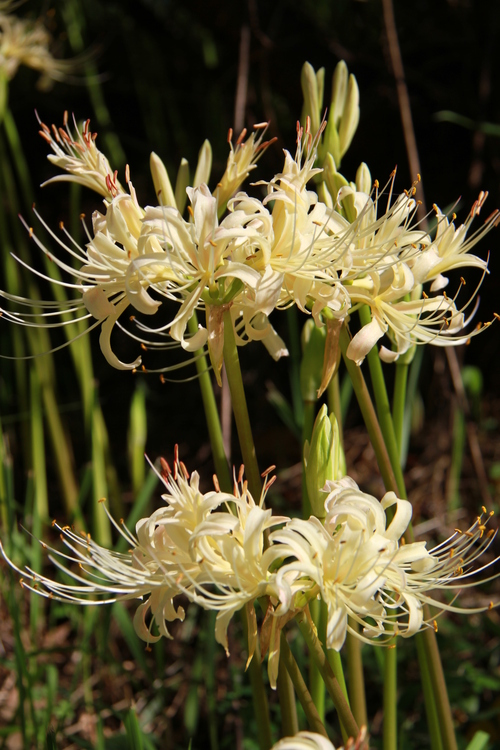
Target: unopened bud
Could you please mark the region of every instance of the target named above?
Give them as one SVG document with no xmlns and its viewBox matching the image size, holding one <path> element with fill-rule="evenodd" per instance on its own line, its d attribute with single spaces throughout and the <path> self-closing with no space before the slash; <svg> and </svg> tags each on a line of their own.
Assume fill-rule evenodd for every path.
<svg viewBox="0 0 500 750">
<path fill-rule="evenodd" d="M 339 433 L 338 425 L 334 414 L 328 415 L 327 405 L 323 405 L 316 418 L 314 425 L 310 444 L 306 442 L 304 449 L 304 462 L 307 491 L 313 515 L 321 519 L 325 517 L 325 509 L 324 505 L 327 494 L 323 491 L 327 482 L 339 479 L 344 475 L 345 463 Z"/>
<path fill-rule="evenodd" d="M 326 333 L 326 325 L 320 328 L 316 326 L 314 320 L 310 318 L 305 323 L 302 333 L 302 344 L 303 354 L 300 369 L 300 378 L 301 394 L 304 401 L 315 402 L 317 399 L 317 393 L 321 383 L 325 349 Z"/>
<path fill-rule="evenodd" d="M 209 141 L 205 140 L 199 152 L 198 161 L 193 183 L 193 187 L 198 187 L 203 183 L 208 184 L 210 177 L 212 165 L 212 149 Z"/>
<path fill-rule="evenodd" d="M 176 207 L 176 201 L 172 187 L 169 179 L 167 170 L 163 162 L 157 154 L 152 152 L 150 156 L 150 169 L 154 185 L 157 198 L 161 206 L 167 206 Z"/>
<path fill-rule="evenodd" d="M 350 75 L 345 105 L 339 129 L 340 149 L 341 158 L 346 153 L 355 134 L 359 121 L 360 114 L 359 103 L 359 91 L 355 77 Z"/>
<path fill-rule="evenodd" d="M 366 163 L 362 162 L 358 168 L 355 180 L 357 191 L 365 193 L 369 195 L 371 191 L 372 187 L 372 183 L 371 174 L 369 169 Z"/>
<path fill-rule="evenodd" d="M 190 181 L 189 170 L 189 162 L 184 158 L 182 158 L 177 175 L 175 190 L 175 199 L 178 210 L 182 214 L 185 208 L 187 200 L 187 196 L 186 189 L 189 185 Z"/>
</svg>

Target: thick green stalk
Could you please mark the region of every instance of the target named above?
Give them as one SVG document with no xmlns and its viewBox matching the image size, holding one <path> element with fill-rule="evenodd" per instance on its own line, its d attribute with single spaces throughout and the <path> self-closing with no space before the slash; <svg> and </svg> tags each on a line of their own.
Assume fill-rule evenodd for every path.
<svg viewBox="0 0 500 750">
<path fill-rule="evenodd" d="M 277 681 L 277 687 L 281 712 L 281 719 L 282 735 L 288 737 L 296 735 L 299 730 L 293 683 L 284 663 L 283 656 L 280 649 L 280 663 Z"/>
<path fill-rule="evenodd" d="M 310 730 L 328 738 L 328 735 L 313 700 L 291 651 L 285 635 L 282 630 L 280 638 L 280 660 L 286 669 L 292 681 L 296 693 L 306 716 Z"/>
<path fill-rule="evenodd" d="M 423 642 L 423 650 L 425 655 L 424 660 L 429 669 L 429 674 L 432 687 L 432 692 L 436 707 L 443 746 L 443 750 L 457 750 L 457 746 L 450 704 L 439 651 L 434 630 L 426 629 L 415 636 Z M 424 619 L 429 619 L 429 612 L 427 607 L 424 607 Z"/>
<path fill-rule="evenodd" d="M 304 417 L 302 431 L 302 449 L 304 446 L 306 441 L 311 441 L 312 432 L 315 418 L 316 402 L 314 401 L 303 401 L 304 411 Z M 312 510 L 308 495 L 305 477 L 304 465 L 303 464 L 302 477 L 302 518 L 307 519 L 311 516 Z"/>
<path fill-rule="evenodd" d="M 311 695 L 321 720 L 324 724 L 325 718 L 325 706 L 326 692 L 324 683 L 321 672 L 315 660 L 311 659 L 309 665 L 309 687 Z M 318 599 L 313 599 L 309 605 L 311 617 L 318 632 L 319 640 L 323 643 L 325 642 L 321 620 L 321 609 L 322 601 Z"/>
<path fill-rule="evenodd" d="M 360 367 L 352 360 L 347 357 L 346 353 L 350 340 L 347 330 L 343 326 L 340 336 L 340 343 L 343 356 L 358 402 L 377 460 L 386 490 L 398 491 L 397 485 L 394 473 L 374 407 Z"/>
<path fill-rule="evenodd" d="M 408 378 L 409 364 L 405 363 L 396 362 L 395 369 L 395 377 L 392 416 L 397 446 L 400 459 L 399 462 L 403 469 L 404 464 L 403 453 L 406 401 L 407 385 Z"/>
<path fill-rule="evenodd" d="M 273 744 L 272 730 L 269 711 L 269 706 L 262 676 L 260 645 L 257 641 L 254 654 L 248 667 L 248 671 L 252 692 L 253 705 L 260 750 L 269 750 Z M 243 607 L 240 611 L 241 622 L 243 626 L 245 641 L 248 642 L 248 620 L 246 611 Z"/>
<path fill-rule="evenodd" d="M 239 360 L 230 310 L 224 312 L 224 341 L 223 356 L 231 394 L 232 404 L 240 446 L 250 491 L 256 500 L 260 498 L 262 484 L 251 427 Z"/>
<path fill-rule="evenodd" d="M 383 703 L 384 708 L 383 731 L 383 750 L 397 750 L 397 658 L 396 639 L 392 638 L 388 647 L 385 651 L 384 672 Z"/>
<path fill-rule="evenodd" d="M 375 399 L 378 418 L 385 443 L 397 484 L 399 497 L 406 498 L 406 493 L 404 479 L 400 464 L 399 451 L 385 382 L 381 360 L 378 355 L 377 347 L 375 345 L 367 356 Z M 364 306 L 358 310 L 363 327 L 371 322 L 371 314 L 368 306 Z"/>
<path fill-rule="evenodd" d="M 208 362 L 203 350 L 199 350 L 195 353 L 198 378 L 209 435 L 214 463 L 220 486 L 225 491 L 232 491 L 232 481 L 224 448 L 222 431 Z M 188 322 L 189 331 L 193 334 L 198 331 L 198 323 L 195 313 Z"/>
<path fill-rule="evenodd" d="M 323 649 L 305 612 L 301 612 L 297 615 L 296 620 L 303 636 L 308 646 L 311 657 L 315 660 L 318 665 L 327 689 L 331 697 L 340 719 L 342 725 L 345 729 L 347 733 L 347 737 L 356 737 L 359 731 L 358 725 L 355 720 L 339 683 L 335 677 Z"/>
<path fill-rule="evenodd" d="M 443 744 L 441 738 L 441 732 L 437 705 L 433 698 L 433 690 L 432 683 L 425 652 L 425 647 L 423 639 L 417 636 L 416 641 L 424 699 L 429 733 L 429 737 L 431 750 L 443 750 Z"/>
<path fill-rule="evenodd" d="M 367 726 L 368 722 L 367 716 L 366 699 L 363 668 L 361 653 L 362 643 L 356 636 L 348 631 L 346 639 L 348 677 L 350 706 L 358 726 Z M 349 624 L 352 629 L 358 630 L 359 626 L 355 621 L 351 619 Z"/>
</svg>

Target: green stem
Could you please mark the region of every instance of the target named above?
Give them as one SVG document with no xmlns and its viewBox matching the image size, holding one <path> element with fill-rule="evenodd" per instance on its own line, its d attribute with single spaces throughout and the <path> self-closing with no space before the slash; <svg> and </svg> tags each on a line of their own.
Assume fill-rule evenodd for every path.
<svg viewBox="0 0 500 750">
<path fill-rule="evenodd" d="M 397 658 L 396 639 L 392 638 L 388 648 L 385 651 L 384 676 L 383 701 L 384 709 L 383 732 L 383 750 L 397 750 Z"/>
<path fill-rule="evenodd" d="M 212 383 L 209 366 L 204 350 L 199 350 L 195 353 L 198 378 L 209 435 L 214 463 L 220 486 L 225 492 L 232 492 L 232 482 L 224 446 L 221 425 Z M 198 323 L 195 313 L 188 322 L 189 331 L 193 334 L 198 331 Z"/>
<path fill-rule="evenodd" d="M 260 750 L 269 750 L 273 744 L 272 730 L 269 711 L 269 707 L 263 681 L 262 673 L 260 647 L 257 642 L 253 656 L 248 667 L 248 671 L 252 692 L 253 705 Z M 243 626 L 245 641 L 248 642 L 248 622 L 246 610 L 244 608 L 240 610 L 240 615 Z"/>
<path fill-rule="evenodd" d="M 261 494 L 262 485 L 260 472 L 258 466 L 246 399 L 237 349 L 230 310 L 224 312 L 224 345 L 223 354 L 231 395 L 232 405 L 246 474 L 251 494 L 258 501 Z"/>
<path fill-rule="evenodd" d="M 316 402 L 307 400 L 303 402 L 304 410 L 304 418 L 302 430 L 302 449 L 304 446 L 306 441 L 311 441 L 312 433 L 314 424 L 316 407 Z M 308 496 L 305 475 L 304 466 L 303 464 L 302 477 L 302 516 L 304 519 L 308 519 L 312 513 L 312 510 Z"/>
<path fill-rule="evenodd" d="M 348 704 L 341 687 L 334 675 L 323 649 L 305 612 L 301 611 L 296 618 L 297 622 L 303 636 L 307 644 L 311 655 L 318 665 L 327 689 L 331 697 L 338 714 L 341 722 L 347 733 L 348 737 L 357 737 L 359 729 Z"/>
<path fill-rule="evenodd" d="M 360 640 L 353 634 L 348 631 L 346 640 L 348 675 L 350 704 L 356 721 L 359 726 L 367 726 L 368 722 L 367 715 L 366 698 L 361 650 L 362 645 Z M 351 619 L 350 622 L 350 627 L 355 630 L 359 630 L 359 624 Z"/>
<path fill-rule="evenodd" d="M 398 444 L 396 438 L 386 386 L 381 361 L 378 355 L 377 346 L 371 349 L 367 356 L 374 393 L 378 419 L 397 484 L 399 497 L 406 498 L 404 479 L 400 464 Z M 371 322 L 371 315 L 370 310 L 366 305 L 358 310 L 363 327 Z"/>
<path fill-rule="evenodd" d="M 425 662 L 428 667 L 434 701 L 435 701 L 443 746 L 443 750 L 457 750 L 457 746 L 450 704 L 439 651 L 434 631 L 426 628 L 415 636 L 422 641 Z M 424 620 L 429 618 L 429 612 L 427 607 L 424 607 Z"/>
<path fill-rule="evenodd" d="M 358 402 L 377 460 L 386 490 L 398 491 L 397 485 L 394 473 L 374 407 L 360 367 L 352 360 L 347 357 L 346 353 L 350 340 L 347 330 L 343 326 L 340 336 L 340 343 L 344 359 Z"/>
<path fill-rule="evenodd" d="M 407 363 L 396 362 L 395 369 L 395 378 L 392 416 L 396 440 L 399 456 L 399 463 L 403 468 L 403 458 L 402 454 L 404 439 L 404 433 L 405 413 L 407 386 L 409 367 Z"/>
<path fill-rule="evenodd" d="M 323 680 L 321 672 L 315 660 L 311 659 L 309 665 L 309 687 L 311 695 L 321 720 L 324 724 L 325 718 L 325 701 L 326 695 L 325 684 Z M 321 609 L 322 602 L 318 599 L 314 599 L 309 603 L 310 614 L 318 633 L 319 640 L 323 643 L 325 642 L 321 618 Z"/>
<path fill-rule="evenodd" d="M 281 650 L 280 651 L 280 664 L 277 681 L 277 687 L 281 712 L 281 717 L 282 735 L 285 737 L 295 736 L 298 732 L 298 722 L 294 691 L 294 687 L 290 676 L 286 668 Z"/>
<path fill-rule="evenodd" d="M 417 636 L 416 641 L 424 699 L 425 704 L 431 750 L 443 750 L 438 712 L 436 703 L 433 698 L 433 690 L 431 678 L 426 658 L 424 642 L 422 638 Z"/>
<path fill-rule="evenodd" d="M 280 658 L 290 677 L 294 687 L 297 696 L 304 711 L 309 727 L 312 731 L 327 737 L 328 735 L 313 700 L 291 651 L 283 630 L 281 634 L 280 651 Z"/>
</svg>

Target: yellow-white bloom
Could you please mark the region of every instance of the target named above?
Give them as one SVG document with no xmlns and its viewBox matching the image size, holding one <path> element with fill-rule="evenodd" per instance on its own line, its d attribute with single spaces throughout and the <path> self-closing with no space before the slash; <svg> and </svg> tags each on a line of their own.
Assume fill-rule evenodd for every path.
<svg viewBox="0 0 500 750">
<path fill-rule="evenodd" d="M 282 529 L 271 534 L 271 541 L 283 545 L 283 557 L 294 558 L 279 569 L 278 580 L 288 577 L 288 584 L 295 591 L 301 588 L 301 597 L 319 594 L 328 607 L 327 647 L 340 651 L 348 631 L 365 640 L 376 638 L 389 638 L 395 633 L 408 637 L 431 624 L 423 620 L 423 604 L 430 604 L 440 610 L 466 611 L 454 605 L 443 604 L 432 597 L 432 592 L 441 589 L 458 589 L 473 585 L 466 581 L 473 575 L 472 564 L 490 544 L 496 533 L 486 530 L 482 515 L 466 533 L 457 532 L 453 537 L 429 552 L 425 542 L 404 544 L 401 538 L 411 518 L 411 504 L 389 491 L 380 502 L 362 492 L 349 477 L 340 480 L 326 483 L 330 492 L 325 502 L 326 514 L 324 525 L 314 516 L 307 520 L 293 519 Z M 348 615 L 364 629 L 360 635 L 348 625 Z M 390 506 L 395 508 L 393 519 L 387 524 L 386 511 Z"/>
<path fill-rule="evenodd" d="M 5 2 L 0 7 L 0 77 L 9 80 L 13 78 L 20 66 L 29 67 L 42 74 L 39 85 L 46 86 L 52 80 L 62 81 L 67 80 L 74 69 L 75 61 L 59 60 L 54 58 L 50 50 L 53 42 L 52 37 L 43 25 L 41 20 L 34 21 L 19 18 L 10 12 L 19 3 Z"/>
<path fill-rule="evenodd" d="M 335 747 L 329 739 L 317 733 L 306 731 L 302 731 L 292 737 L 286 737 L 277 742 L 271 750 L 335 750 Z M 368 736 L 366 727 L 362 727 L 356 738 L 350 738 L 346 746 L 345 750 L 368 750 Z M 344 750 L 344 747 L 340 747 L 336 750 Z"/>
</svg>

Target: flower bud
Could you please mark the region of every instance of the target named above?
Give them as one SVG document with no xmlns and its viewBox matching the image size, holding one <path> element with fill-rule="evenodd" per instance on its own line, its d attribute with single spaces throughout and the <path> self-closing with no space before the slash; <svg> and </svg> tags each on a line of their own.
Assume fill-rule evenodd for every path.
<svg viewBox="0 0 500 750">
<path fill-rule="evenodd" d="M 322 115 L 321 111 L 323 104 L 324 78 L 324 68 L 322 68 L 316 73 L 311 63 L 305 62 L 302 69 L 301 76 L 301 84 L 304 100 L 302 116 L 302 122 L 304 123 L 307 116 L 311 118 L 311 131 L 314 135 L 319 129 Z"/>
<path fill-rule="evenodd" d="M 372 185 L 371 173 L 366 163 L 362 162 L 358 168 L 355 179 L 356 187 L 357 191 L 365 193 L 369 195 L 371 193 Z"/>
<path fill-rule="evenodd" d="M 327 405 L 322 405 L 314 424 L 310 445 L 307 441 L 304 447 L 304 462 L 307 491 L 313 515 L 320 519 L 324 518 L 326 514 L 324 505 L 327 494 L 323 490 L 327 481 L 333 481 L 341 478 L 345 469 L 345 464 L 339 434 L 338 424 L 334 415 L 328 415 Z"/>
<path fill-rule="evenodd" d="M 317 399 L 317 392 L 321 385 L 326 336 L 326 325 L 320 328 L 316 326 L 314 320 L 310 318 L 305 323 L 302 333 L 302 343 L 303 355 L 300 367 L 300 380 L 301 394 L 304 401 L 315 402 Z"/>
<path fill-rule="evenodd" d="M 155 189 L 156 195 L 160 205 L 176 207 L 176 202 L 175 198 L 165 165 L 158 155 L 156 153 L 152 152 L 150 156 L 150 169 Z"/>
<path fill-rule="evenodd" d="M 358 126 L 360 114 L 359 103 L 359 91 L 355 77 L 350 75 L 345 106 L 343 111 L 339 129 L 340 149 L 340 154 L 342 158 L 347 151 Z"/>
<path fill-rule="evenodd" d="M 175 190 L 175 199 L 178 210 L 182 214 L 184 211 L 187 200 L 186 188 L 190 185 L 189 168 L 189 162 L 184 158 L 182 158 L 177 175 Z"/>
<path fill-rule="evenodd" d="M 208 184 L 210 177 L 212 165 L 212 151 L 210 142 L 206 138 L 199 152 L 198 161 L 193 183 L 193 187 L 198 187 L 203 183 Z"/>
</svg>

